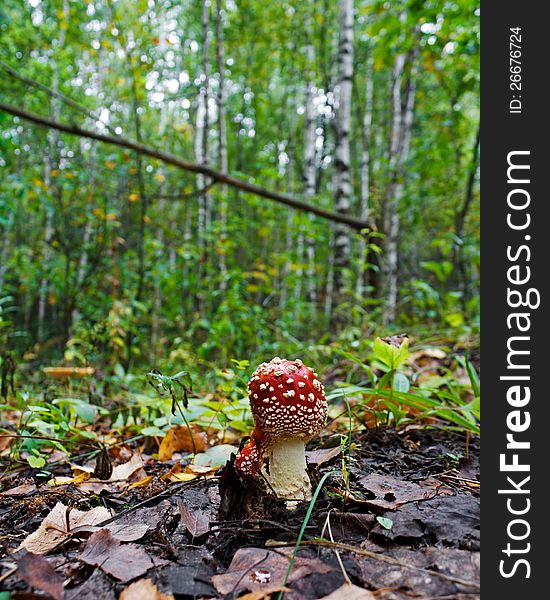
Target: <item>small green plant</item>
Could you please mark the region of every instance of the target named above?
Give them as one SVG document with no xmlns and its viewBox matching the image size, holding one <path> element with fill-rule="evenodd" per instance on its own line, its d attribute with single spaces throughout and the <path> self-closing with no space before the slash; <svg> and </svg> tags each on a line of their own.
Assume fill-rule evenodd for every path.
<svg viewBox="0 0 550 600">
<path fill-rule="evenodd" d="M 430 381 L 419 384 L 404 370 L 409 356 L 409 342 L 407 336 L 394 336 L 389 338 L 378 338 L 372 345 L 370 364 L 366 364 L 361 358 L 354 353 L 336 349 L 337 353 L 359 366 L 362 372 L 368 376 L 368 381 L 362 379 L 356 384 L 349 381 L 341 384 L 327 396 L 328 401 L 353 396 L 363 398 L 357 407 L 375 416 L 377 422 L 392 422 L 396 426 L 402 426 L 413 421 L 422 421 L 427 419 L 443 421 L 442 426 L 479 434 L 480 404 L 479 378 L 472 363 L 466 358 L 457 357 L 457 363 L 465 369 L 469 377 L 470 385 L 459 383 L 454 373 L 448 367 L 440 367 L 444 375 L 435 377 Z"/>
<path fill-rule="evenodd" d="M 182 402 L 184 408 L 188 408 L 188 394 L 192 389 L 192 383 L 190 373 L 186 371 L 181 371 L 172 376 L 163 375 L 158 369 L 154 369 L 147 373 L 148 383 L 161 395 L 165 392 L 169 392 L 172 402 L 171 411 L 174 415 L 178 401 Z M 177 388 L 181 389 L 181 397 L 178 398 Z"/>
</svg>

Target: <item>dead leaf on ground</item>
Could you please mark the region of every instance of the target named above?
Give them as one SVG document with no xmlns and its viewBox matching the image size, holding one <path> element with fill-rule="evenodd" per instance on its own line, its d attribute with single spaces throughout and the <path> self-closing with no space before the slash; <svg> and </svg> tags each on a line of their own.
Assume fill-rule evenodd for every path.
<svg viewBox="0 0 550 600">
<path fill-rule="evenodd" d="M 125 481 L 129 479 L 131 475 L 135 473 L 139 469 L 143 468 L 143 460 L 139 454 L 133 454 L 130 460 L 122 464 L 120 464 L 114 467 L 110 478 L 105 482 Z"/>
<path fill-rule="evenodd" d="M 81 473 L 75 477 L 63 476 L 58 476 L 51 479 L 47 482 L 48 485 L 53 486 L 58 486 L 71 484 L 78 485 L 89 479 L 90 475 L 87 473 Z"/>
<path fill-rule="evenodd" d="M 68 507 L 59 501 L 44 519 L 37 530 L 25 538 L 18 549 L 24 548 L 35 554 L 45 554 L 54 548 L 60 543 L 69 537 L 71 531 L 78 527 L 86 525 L 95 525 L 111 517 L 110 511 L 103 507 L 97 507 L 87 511 L 80 511 L 75 509 L 68 511 Z M 69 530 L 67 530 L 67 514 L 68 518 Z"/>
<path fill-rule="evenodd" d="M 466 593 L 475 592 L 479 585 L 479 553 L 447 548 L 438 548 L 432 547 L 413 550 L 401 548 L 387 553 L 391 556 L 405 563 L 421 568 L 435 571 L 433 576 L 421 571 L 405 568 L 398 565 L 363 557 L 357 557 L 365 585 L 375 589 L 390 587 L 398 589 L 413 590 L 420 598 L 424 596 L 433 597 L 454 597 L 461 592 Z M 465 586 L 439 577 L 437 573 L 471 582 L 471 586 Z"/>
<path fill-rule="evenodd" d="M 10 557 L 15 560 L 17 567 L 16 575 L 31 587 L 47 593 L 50 596 L 56 600 L 63 600 L 64 596 L 63 579 L 54 569 L 50 563 L 43 557 L 29 552 L 25 549 L 21 549 Z"/>
<path fill-rule="evenodd" d="M 193 453 L 203 452 L 206 448 L 207 437 L 205 433 L 194 428 L 191 428 L 191 434 L 187 427 L 182 425 L 176 425 L 168 430 L 160 445 L 158 455 L 160 461 L 166 461 L 170 460 L 175 452 L 195 452 Z"/>
<path fill-rule="evenodd" d="M 345 583 L 339 588 L 335 590 L 330 594 L 322 598 L 322 600 L 376 600 L 376 596 L 371 592 L 365 589 L 349 583 Z"/>
<path fill-rule="evenodd" d="M 37 488 L 35 484 L 24 484 L 17 486 L 6 491 L 0 492 L 0 496 L 26 496 L 36 492 Z"/>
<path fill-rule="evenodd" d="M 264 590 L 252 592 L 247 593 L 241 596 L 239 596 L 239 600 L 269 600 L 273 594 L 281 592 L 292 592 L 291 588 L 283 587 L 275 587 L 271 588 L 267 588 Z"/>
<path fill-rule="evenodd" d="M 161 593 L 153 582 L 149 579 L 143 579 L 133 583 L 120 594 L 119 600 L 173 600 L 174 596 L 171 594 L 165 594 Z"/>
<path fill-rule="evenodd" d="M 115 538 L 122 542 L 126 542 L 135 541 L 141 538 L 150 531 L 155 531 L 168 512 L 172 510 L 172 506 L 168 500 L 164 500 L 157 505 L 147 508 L 143 508 L 125 515 L 105 526 Z"/>
<path fill-rule="evenodd" d="M 8 449 L 11 443 L 15 438 L 8 436 L 4 437 L 0 437 L 0 452 L 4 451 L 4 450 Z"/>
<path fill-rule="evenodd" d="M 327 462 L 341 454 L 342 450 L 341 445 L 333 448 L 327 449 L 321 449 L 309 451 L 306 451 L 306 455 L 308 464 L 314 465 L 320 465 Z"/>
<path fill-rule="evenodd" d="M 434 497 L 437 493 L 437 489 L 433 486 L 433 480 L 428 480 L 420 484 L 400 479 L 387 475 L 373 473 L 360 479 L 359 482 L 364 489 L 374 497 L 359 501 L 359 503 L 378 513 L 390 510 L 394 511 L 404 504 L 411 502 L 423 500 L 427 500 Z"/>
<path fill-rule="evenodd" d="M 274 551 L 258 548 L 241 548 L 236 552 L 226 574 L 212 576 L 212 582 L 219 593 L 223 595 L 231 593 L 237 594 L 243 591 L 265 591 L 269 588 L 281 587 L 286 576 L 293 549 L 287 548 Z M 318 559 L 304 558 L 297 556 L 288 581 L 289 584 L 295 581 L 313 573 L 326 573 L 333 570 L 331 566 L 324 564 Z"/>
<path fill-rule="evenodd" d="M 132 489 L 138 487 L 144 487 L 148 485 L 154 478 L 153 476 L 147 476 L 142 479 L 133 483 L 128 486 L 128 489 Z"/>
<path fill-rule="evenodd" d="M 144 574 L 154 567 L 169 564 L 166 560 L 151 557 L 142 547 L 136 544 L 121 544 L 111 533 L 108 529 L 101 529 L 93 534 L 88 540 L 79 558 L 83 562 L 90 565 L 99 567 L 106 573 L 123 582 L 127 582 Z"/>
<path fill-rule="evenodd" d="M 190 510 L 181 499 L 178 499 L 178 506 L 184 526 L 194 539 L 209 532 L 210 528 L 210 521 L 208 515 L 199 509 Z"/>
</svg>

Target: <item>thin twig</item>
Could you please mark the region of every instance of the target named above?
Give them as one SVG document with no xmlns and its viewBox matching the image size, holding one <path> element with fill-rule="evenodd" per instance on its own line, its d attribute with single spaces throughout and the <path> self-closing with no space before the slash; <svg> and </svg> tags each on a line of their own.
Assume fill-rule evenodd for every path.
<svg viewBox="0 0 550 600">
<path fill-rule="evenodd" d="M 270 547 L 284 547 L 300 545 L 301 546 L 325 546 L 331 548 L 337 548 L 380 561 L 385 562 L 409 569 L 418 571 L 431 576 L 435 576 L 450 582 L 469 587 L 478 587 L 478 584 L 444 574 L 439 572 L 426 569 L 409 564 L 394 558 L 352 546 L 344 543 L 325 540 L 308 540 L 304 541 L 300 540 L 299 542 L 280 542 L 272 541 L 265 546 Z"/>
</svg>

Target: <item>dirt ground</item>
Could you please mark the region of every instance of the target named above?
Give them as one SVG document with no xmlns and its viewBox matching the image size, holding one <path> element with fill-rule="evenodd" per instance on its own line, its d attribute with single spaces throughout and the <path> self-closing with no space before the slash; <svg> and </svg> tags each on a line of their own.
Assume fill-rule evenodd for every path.
<svg viewBox="0 0 550 600">
<path fill-rule="evenodd" d="M 147 461 L 142 468 L 150 479 L 147 486 L 138 486 L 121 493 L 83 488 L 74 483 L 52 487 L 39 482 L 31 469 L 5 472 L 0 481 L 0 589 L 14 599 L 51 597 L 82 600 L 194 598 L 277 598 L 284 590 L 287 600 L 308 600 L 328 598 L 396 600 L 479 599 L 479 441 L 462 433 L 418 428 L 404 431 L 384 430 L 354 433 L 348 483 L 342 479 L 342 457 L 338 449 L 308 447 L 313 478 L 318 480 L 327 471 L 339 470 L 327 478 L 307 525 L 302 542 L 285 585 L 294 546 L 307 511 L 307 505 L 289 512 L 279 503 L 263 503 L 243 491 L 227 469 L 213 476 L 173 483 L 160 479 L 158 462 Z M 95 521 L 79 521 L 81 514 L 94 515 Z"/>
</svg>

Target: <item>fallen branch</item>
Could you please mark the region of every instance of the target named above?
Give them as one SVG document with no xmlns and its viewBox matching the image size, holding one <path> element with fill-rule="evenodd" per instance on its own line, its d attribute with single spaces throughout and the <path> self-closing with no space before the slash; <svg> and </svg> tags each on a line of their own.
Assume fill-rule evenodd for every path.
<svg viewBox="0 0 550 600">
<path fill-rule="evenodd" d="M 78 126 L 58 122 L 4 103 L 0 103 L 0 110 L 41 126 L 60 131 L 68 134 L 91 139 L 131 150 L 143 155 L 154 158 L 183 170 L 203 175 L 212 180 L 279 203 L 306 212 L 311 213 L 334 222 L 345 224 L 357 230 L 369 228 L 368 224 L 357 218 L 352 216 L 331 211 L 312 205 L 292 197 L 272 191 L 257 185 L 217 171 L 206 166 L 193 163 L 135 141 L 118 136 L 107 135 L 84 129 Z"/>
</svg>

